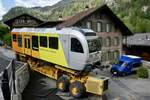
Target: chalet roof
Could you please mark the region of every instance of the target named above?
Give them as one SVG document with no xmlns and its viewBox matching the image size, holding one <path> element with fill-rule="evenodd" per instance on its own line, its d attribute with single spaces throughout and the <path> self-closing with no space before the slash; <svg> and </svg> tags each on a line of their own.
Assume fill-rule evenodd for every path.
<svg viewBox="0 0 150 100">
<path fill-rule="evenodd" d="M 50 21 L 44 22 L 37 26 L 38 27 L 42 27 L 48 25 L 54 25 L 52 24 L 56 25 L 61 23 L 65 21 L 66 20 L 57 20 L 55 21 Z"/>
<path fill-rule="evenodd" d="M 107 14 L 109 17 L 110 15 L 110 18 L 117 24 L 121 31 L 122 31 L 123 35 L 131 35 L 132 33 L 124 23 L 117 17 L 107 5 L 103 5 L 98 7 L 87 9 L 89 10 L 83 11 L 75 15 L 64 22 L 58 25 L 57 24 L 57 28 L 67 27 L 71 26 L 75 24 L 81 20 L 89 16 L 95 12 L 97 11 Z"/>
<path fill-rule="evenodd" d="M 150 46 L 150 33 L 140 33 L 136 34 L 132 35 L 134 36 L 129 36 L 127 39 L 127 45 L 131 45 L 144 46 Z"/>
<path fill-rule="evenodd" d="M 33 18 L 34 19 L 35 19 L 41 22 L 45 22 L 43 20 L 39 19 L 38 18 L 31 15 L 27 13 L 23 13 L 23 14 L 16 16 L 5 21 L 3 22 L 6 24 L 13 20 L 22 16 L 25 16 L 26 15 Z"/>
</svg>

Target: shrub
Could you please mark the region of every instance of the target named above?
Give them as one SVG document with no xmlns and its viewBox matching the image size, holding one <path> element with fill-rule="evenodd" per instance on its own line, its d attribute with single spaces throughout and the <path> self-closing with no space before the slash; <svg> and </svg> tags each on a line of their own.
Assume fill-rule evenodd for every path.
<svg viewBox="0 0 150 100">
<path fill-rule="evenodd" d="M 4 35 L 5 35 L 10 32 L 10 31 L 7 25 L 6 25 L 1 22 L 0 23 L 0 39 L 3 39 Z"/>
<path fill-rule="evenodd" d="M 6 34 L 5 36 L 4 34 L 3 40 L 7 45 L 11 47 L 11 43 L 12 45 L 11 40 L 11 35 L 10 34 Z"/>
<path fill-rule="evenodd" d="M 149 76 L 148 70 L 149 69 L 142 67 L 138 69 L 137 74 L 139 78 L 148 78 Z"/>
</svg>

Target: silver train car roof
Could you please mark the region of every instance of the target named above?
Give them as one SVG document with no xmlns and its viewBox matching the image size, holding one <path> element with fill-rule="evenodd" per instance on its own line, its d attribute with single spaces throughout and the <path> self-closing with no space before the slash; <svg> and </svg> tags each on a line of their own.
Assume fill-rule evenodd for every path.
<svg viewBox="0 0 150 100">
<path fill-rule="evenodd" d="M 49 33 L 54 34 L 52 33 L 64 34 L 62 33 L 68 34 L 65 32 L 69 31 L 74 30 L 81 32 L 84 36 L 96 36 L 96 34 L 93 30 L 89 29 L 85 29 L 76 27 L 71 27 L 69 28 L 68 26 L 67 28 L 63 28 L 59 29 L 55 28 L 15 28 L 10 32 L 29 32 L 33 33 L 31 32 L 36 33 L 44 33 L 42 34 L 47 33 Z"/>
</svg>

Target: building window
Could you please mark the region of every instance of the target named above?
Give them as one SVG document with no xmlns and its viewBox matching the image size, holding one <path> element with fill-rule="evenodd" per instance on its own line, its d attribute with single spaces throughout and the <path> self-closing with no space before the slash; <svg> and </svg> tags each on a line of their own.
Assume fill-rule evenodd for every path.
<svg viewBox="0 0 150 100">
<path fill-rule="evenodd" d="M 75 38 L 71 38 L 71 51 L 74 52 L 83 53 L 83 48 L 79 40 Z"/>
<path fill-rule="evenodd" d="M 16 42 L 16 34 L 13 34 L 12 39 L 13 37 L 13 42 Z"/>
<path fill-rule="evenodd" d="M 86 24 L 87 28 L 90 29 L 92 28 L 92 22 L 88 21 Z"/>
<path fill-rule="evenodd" d="M 45 36 L 40 36 L 40 46 L 43 47 L 47 47 L 47 37 Z"/>
<path fill-rule="evenodd" d="M 58 49 L 58 38 L 56 37 L 49 37 L 49 48 L 56 49 Z"/>
<path fill-rule="evenodd" d="M 111 55 L 111 59 L 113 62 L 114 58 L 114 52 L 112 50 Z"/>
<path fill-rule="evenodd" d="M 110 51 L 108 51 L 108 60 L 112 60 L 112 56 Z"/>
<path fill-rule="evenodd" d="M 109 59 L 109 53 L 108 52 L 104 53 L 106 54 L 106 61 L 110 60 Z"/>
<path fill-rule="evenodd" d="M 118 51 L 117 49 L 114 53 L 114 59 L 117 60 L 119 59 L 120 55 L 119 49 Z"/>
<path fill-rule="evenodd" d="M 99 22 L 97 24 L 97 31 L 100 32 L 102 31 L 102 24 L 103 23 Z"/>
<path fill-rule="evenodd" d="M 119 37 L 114 37 L 114 41 L 113 42 L 114 46 L 118 46 L 120 44 L 120 40 Z"/>
<path fill-rule="evenodd" d="M 102 37 L 97 38 L 99 39 L 100 46 L 102 47 L 103 45 L 103 41 Z"/>
<path fill-rule="evenodd" d="M 92 24 L 92 28 L 91 29 L 96 32 L 97 30 L 97 22 L 93 21 Z"/>
<path fill-rule="evenodd" d="M 38 36 L 32 36 L 32 50 L 37 50 L 38 51 L 39 50 L 38 41 Z"/>
<path fill-rule="evenodd" d="M 22 35 L 18 35 L 18 46 L 21 47 L 22 47 Z"/>
<path fill-rule="evenodd" d="M 84 21 L 81 23 L 79 23 L 79 28 L 81 25 L 82 28 L 86 28 L 86 23 Z"/>
<path fill-rule="evenodd" d="M 106 26 L 106 32 L 111 32 L 112 29 L 112 25 L 109 23 L 107 23 Z"/>
<path fill-rule="evenodd" d="M 106 32 L 106 23 L 102 23 L 102 32 Z"/>
<path fill-rule="evenodd" d="M 127 44 L 127 36 L 123 36 L 123 41 L 122 39 L 123 44 Z"/>
<path fill-rule="evenodd" d="M 106 37 L 105 40 L 105 45 L 106 47 L 111 46 L 111 38 L 110 37 Z"/>
<path fill-rule="evenodd" d="M 110 61 L 114 60 L 114 53 L 112 51 L 108 51 L 108 57 Z"/>
<path fill-rule="evenodd" d="M 106 61 L 106 53 L 104 52 L 102 52 L 101 61 L 104 62 Z"/>
</svg>

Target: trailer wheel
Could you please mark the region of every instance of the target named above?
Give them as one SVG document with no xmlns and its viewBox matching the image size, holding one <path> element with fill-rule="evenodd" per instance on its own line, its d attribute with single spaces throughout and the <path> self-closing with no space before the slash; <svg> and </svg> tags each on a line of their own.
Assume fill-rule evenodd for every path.
<svg viewBox="0 0 150 100">
<path fill-rule="evenodd" d="M 65 92 L 69 90 L 70 81 L 69 80 L 67 77 L 62 76 L 58 78 L 60 79 L 57 80 L 57 89 L 63 92 Z"/>
<path fill-rule="evenodd" d="M 86 87 L 79 81 L 77 81 L 73 82 L 70 86 L 69 91 L 70 89 L 70 93 L 73 97 L 78 98 L 83 97 L 85 95 L 86 91 Z"/>
</svg>

